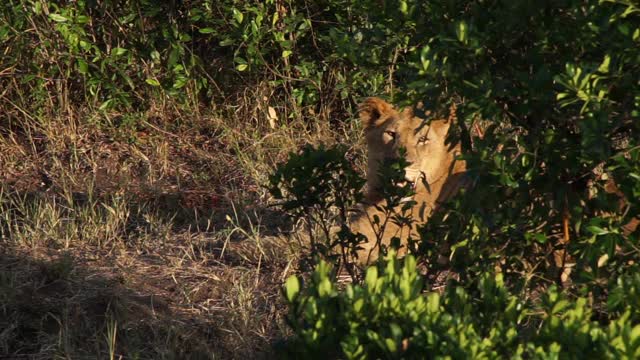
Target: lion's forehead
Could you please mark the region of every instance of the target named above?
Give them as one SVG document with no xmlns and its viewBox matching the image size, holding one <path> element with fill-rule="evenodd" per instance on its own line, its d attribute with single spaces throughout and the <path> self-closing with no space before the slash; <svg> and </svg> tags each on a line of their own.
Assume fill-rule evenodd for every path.
<svg viewBox="0 0 640 360">
<path fill-rule="evenodd" d="M 428 132 L 431 125 L 422 119 L 418 118 L 412 118 L 398 123 L 398 131 L 402 138 L 409 139 L 420 135 Z"/>
<path fill-rule="evenodd" d="M 396 113 L 389 116 L 381 125 L 369 133 L 370 141 L 374 143 L 382 142 L 382 137 L 385 132 L 390 131 L 397 133 L 397 142 L 408 147 L 414 145 L 415 139 L 427 134 L 431 137 L 437 137 L 441 135 L 442 131 L 438 131 L 447 124 L 447 121 L 438 119 L 427 121 L 421 118 L 417 117 L 410 118 L 401 116 L 403 115 Z"/>
</svg>

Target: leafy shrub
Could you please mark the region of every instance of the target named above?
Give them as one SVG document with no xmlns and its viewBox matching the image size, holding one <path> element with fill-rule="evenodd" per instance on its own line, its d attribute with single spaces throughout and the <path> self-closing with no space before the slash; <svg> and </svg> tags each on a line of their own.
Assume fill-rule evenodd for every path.
<svg viewBox="0 0 640 360">
<path fill-rule="evenodd" d="M 57 106 L 89 104 L 102 110 L 145 109 L 166 95 L 191 106 L 198 106 L 203 99 L 225 100 L 230 96 L 243 93 L 248 85 L 266 82 L 278 104 L 283 104 L 286 117 L 316 117 L 320 111 L 328 111 L 345 116 L 356 98 L 365 93 L 380 93 L 388 83 L 382 75 L 389 57 L 389 45 L 367 50 L 361 48 L 355 53 L 351 41 L 351 21 L 370 26 L 370 22 L 352 12 L 355 5 L 344 1 L 315 2 L 299 1 L 218 1 L 192 0 L 177 2 L 161 2 L 145 0 L 111 1 L 59 1 L 11 0 L 0 3 L 0 43 L 6 48 L 0 55 L 3 71 L 0 83 L 10 98 L 20 98 L 23 106 L 40 108 L 52 101 L 59 102 Z M 68 95 L 62 98 L 54 96 L 58 91 Z M 361 39 L 374 31 L 356 35 Z"/>
<path fill-rule="evenodd" d="M 367 240 L 364 235 L 352 232 L 347 225 L 353 217 L 352 210 L 362 199 L 361 190 L 365 181 L 344 157 L 346 147 L 338 146 L 327 149 L 321 144 L 318 148 L 306 146 L 298 153 L 291 153 L 287 161 L 279 165 L 270 177 L 269 190 L 274 199 L 280 201 L 279 207 L 294 218 L 306 220 L 310 244 L 310 255 L 330 261 L 337 259 L 341 261 L 354 279 L 358 276 L 353 267 L 359 245 Z M 400 226 L 411 227 L 412 219 L 408 212 L 416 202 L 404 200 L 414 194 L 412 184 L 405 182 L 404 169 L 409 163 L 402 156 L 397 159 L 387 159 L 380 170 L 380 176 L 387 180 L 382 186 L 384 206 L 378 206 L 385 218 Z M 380 243 L 388 222 L 381 220 L 381 216 L 374 215 L 372 221 L 378 236 L 377 240 L 382 254 L 386 254 L 388 247 Z M 396 237 L 392 240 L 390 248 L 400 247 L 400 239 Z M 318 227 L 322 236 L 318 237 L 313 230 L 314 226 Z"/>
<path fill-rule="evenodd" d="M 341 291 L 332 280 L 331 267 L 325 262 L 318 265 L 307 287 L 302 291 L 298 277 L 290 277 L 285 287 L 285 294 L 291 307 L 288 319 L 296 335 L 288 351 L 291 357 L 309 356 L 313 358 L 339 357 L 343 358 L 436 358 L 440 357 L 463 358 L 556 358 L 560 356 L 572 358 L 634 358 L 640 355 L 640 324 L 633 325 L 638 308 L 629 305 L 621 307 L 622 311 L 611 318 L 608 327 L 592 320 L 593 310 L 587 298 L 569 299 L 553 286 L 535 305 L 511 294 L 505 285 L 503 275 L 486 273 L 478 280 L 476 288 L 469 291 L 460 286 L 450 286 L 441 294 L 425 286 L 423 279 L 418 273 L 414 256 L 408 255 L 402 264 L 392 255 L 377 267 L 369 267 L 363 285 L 349 285 Z M 624 283 L 640 285 L 636 276 L 624 278 Z M 622 283 L 613 291 L 626 291 Z"/>
<path fill-rule="evenodd" d="M 638 147 L 640 107 L 640 9 L 633 1 L 573 1 L 558 2 L 492 1 L 402 2 L 384 7 L 354 0 L 343 4 L 359 15 L 349 18 L 349 31 L 340 32 L 350 47 L 345 58 L 363 67 L 378 68 L 352 54 L 369 54 L 372 61 L 384 61 L 395 79 L 388 89 L 402 106 L 425 100 L 436 110 L 448 102 L 457 102 L 461 121 L 455 135 L 462 143 L 473 186 L 442 207 L 421 230 L 421 245 L 414 255 L 429 276 L 419 280 L 413 256 L 406 259 L 403 266 L 392 258 L 378 268 L 369 269 L 364 281 L 340 290 L 328 265 L 319 264 L 309 286 L 300 292 L 299 280 L 288 280 L 286 293 L 291 306 L 290 318 L 295 334 L 291 351 L 325 355 L 329 351 L 338 358 L 439 356 L 466 357 L 529 357 L 544 358 L 592 356 L 605 357 L 637 356 L 638 319 L 634 313 L 636 272 L 640 256 L 637 231 L 631 225 L 639 217 L 640 156 Z M 440 274 L 451 275 L 443 295 L 431 294 Z M 481 121 L 487 125 L 472 139 L 468 131 Z M 386 57 L 393 48 L 399 56 Z"/>
<path fill-rule="evenodd" d="M 540 262 L 551 252 L 567 248 L 577 263 L 574 281 L 608 280 L 610 274 L 622 271 L 620 257 L 639 256 L 635 250 L 613 251 L 637 241 L 637 235 L 623 236 L 622 226 L 638 215 L 637 197 L 626 196 L 626 208 L 617 207 L 619 196 L 605 189 L 611 177 L 617 185 L 633 180 L 638 124 L 632 120 L 638 116 L 638 83 L 630 79 L 640 73 L 637 65 L 639 32 L 637 6 L 623 2 L 569 1 L 557 6 L 544 3 L 533 6 L 524 2 L 496 3 L 492 8 L 480 4 L 434 8 L 425 24 L 436 24 L 435 18 L 451 19 L 448 26 L 439 24 L 420 33 L 428 39 L 420 51 L 420 80 L 424 86 L 419 88 L 409 85 L 418 95 L 459 96 L 465 100 L 461 109 L 469 124 L 478 118 L 492 121 L 482 139 L 475 139 L 473 151 L 467 151 L 466 160 L 476 179 L 475 190 L 452 205 L 455 216 L 436 215 L 425 230 L 425 248 L 452 258 L 453 265 L 471 278 L 495 266 L 497 259 L 509 281 L 525 287 L 527 282 L 543 279 L 543 283 L 558 281 L 558 264 L 548 260 Z M 442 238 L 452 239 L 456 247 L 435 246 Z M 628 171 L 617 171 L 621 160 Z M 450 95 L 442 92 L 445 81 Z"/>
<path fill-rule="evenodd" d="M 308 226 L 312 252 L 331 258 L 338 250 L 342 250 L 343 259 L 348 263 L 350 249 L 363 239 L 355 237 L 346 227 L 349 207 L 354 206 L 361 197 L 358 193 L 364 182 L 343 155 L 346 150 L 343 146 L 327 149 L 321 146 L 317 149 L 307 145 L 298 154 L 292 153 L 286 163 L 281 165 L 270 178 L 270 191 L 275 200 L 282 200 L 280 206 L 292 216 L 298 219 L 305 219 Z M 342 224 L 343 235 L 336 238 L 332 235 L 331 225 L 334 221 L 334 212 L 338 215 L 338 223 Z M 319 225 L 323 238 L 317 240 L 312 228 L 313 225 Z"/>
</svg>

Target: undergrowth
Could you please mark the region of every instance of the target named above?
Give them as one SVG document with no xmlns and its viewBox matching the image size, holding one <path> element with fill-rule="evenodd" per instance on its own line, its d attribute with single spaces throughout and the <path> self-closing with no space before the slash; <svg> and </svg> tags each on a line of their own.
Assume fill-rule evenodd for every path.
<svg viewBox="0 0 640 360">
<path fill-rule="evenodd" d="M 143 1 L 116 2 L 13 0 L 0 3 L 0 169 L 0 319 L 0 356 L 36 358 L 243 358 L 270 355 L 271 344 L 289 334 L 282 317 L 285 308 L 278 288 L 297 263 L 301 246 L 284 238 L 294 226 L 268 206 L 268 194 L 264 187 L 273 165 L 303 143 L 334 143 L 345 137 L 356 137 L 349 144 L 357 143 L 356 124 L 334 122 L 349 113 L 352 102 L 343 100 L 330 88 L 343 69 L 330 65 L 325 79 L 316 78 L 313 99 L 298 91 L 293 67 L 281 55 L 255 54 L 253 60 L 240 56 L 236 48 L 247 34 L 244 25 L 263 17 L 262 32 L 278 33 L 278 42 L 291 37 L 289 10 L 282 3 L 189 1 L 181 4 Z M 263 56 L 266 64 L 255 71 L 241 67 L 242 58 L 253 61 Z"/>
</svg>

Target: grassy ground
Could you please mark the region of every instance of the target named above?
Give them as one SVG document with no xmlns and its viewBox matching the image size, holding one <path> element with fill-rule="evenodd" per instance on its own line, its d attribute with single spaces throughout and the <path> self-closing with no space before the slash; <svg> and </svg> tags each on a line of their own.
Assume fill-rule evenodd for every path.
<svg viewBox="0 0 640 360">
<path fill-rule="evenodd" d="M 145 113 L 133 114 L 106 113 L 92 109 L 72 107 L 62 97 L 36 112 L 5 97 L 1 97 L 0 150 L 0 354 L 12 358 L 48 359 L 53 358 L 251 358 L 272 356 L 272 345 L 287 335 L 280 285 L 295 269 L 301 250 L 293 226 L 270 207 L 270 200 L 263 186 L 272 167 L 303 143 L 346 141 L 358 145 L 357 128 L 330 126 L 330 108 L 312 124 L 284 118 L 282 108 L 271 106 L 268 99 L 252 93 L 226 104 L 186 108 L 169 103 L 157 104 Z"/>
</svg>

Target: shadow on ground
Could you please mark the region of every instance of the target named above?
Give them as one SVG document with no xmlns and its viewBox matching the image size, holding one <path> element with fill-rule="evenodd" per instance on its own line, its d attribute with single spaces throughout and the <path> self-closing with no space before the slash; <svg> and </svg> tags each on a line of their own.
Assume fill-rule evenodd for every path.
<svg viewBox="0 0 640 360">
<path fill-rule="evenodd" d="M 53 239 L 28 246 L 11 237 L 19 231 L 8 227 L 25 226 L 37 216 L 3 203 L 5 219 L 0 219 L 0 357 L 37 359 L 64 358 L 114 358 L 160 359 L 261 358 L 272 357 L 272 344 L 286 334 L 281 315 L 284 308 L 279 291 L 283 279 L 287 272 L 281 245 L 271 243 L 264 234 L 269 226 L 261 225 L 270 210 L 245 211 L 228 209 L 226 215 L 236 213 L 235 232 L 216 223 L 203 232 L 203 220 L 188 216 L 189 208 L 184 208 L 185 214 L 176 214 L 175 209 L 180 207 L 162 195 L 146 204 L 127 201 L 131 213 L 122 227 L 123 236 L 119 243 L 102 246 L 80 241 L 65 247 Z M 101 202 L 91 202 L 85 194 L 75 193 L 70 202 L 60 206 L 70 208 L 69 212 L 59 214 L 60 221 L 77 222 L 78 228 L 90 226 L 73 215 Z M 51 194 L 27 193 L 13 195 L 32 208 L 53 204 Z M 162 234 L 154 230 L 147 218 L 150 213 L 171 226 Z M 216 222 L 226 213 L 211 210 L 208 218 Z M 33 235 L 44 239 L 51 228 Z M 251 238 L 252 227 L 257 229 L 256 239 Z"/>
<path fill-rule="evenodd" d="M 1 318 L 0 323 L 0 353 L 9 358 L 106 358 L 111 356 L 133 358 L 211 358 L 213 354 L 226 358 L 232 357 L 217 340 L 217 331 L 205 321 L 173 312 L 167 300 L 153 294 L 129 288 L 122 283 L 123 279 L 116 275 L 98 274 L 81 265 L 66 252 L 46 260 L 39 260 L 32 257 L 3 249 L 0 255 Z"/>
</svg>

